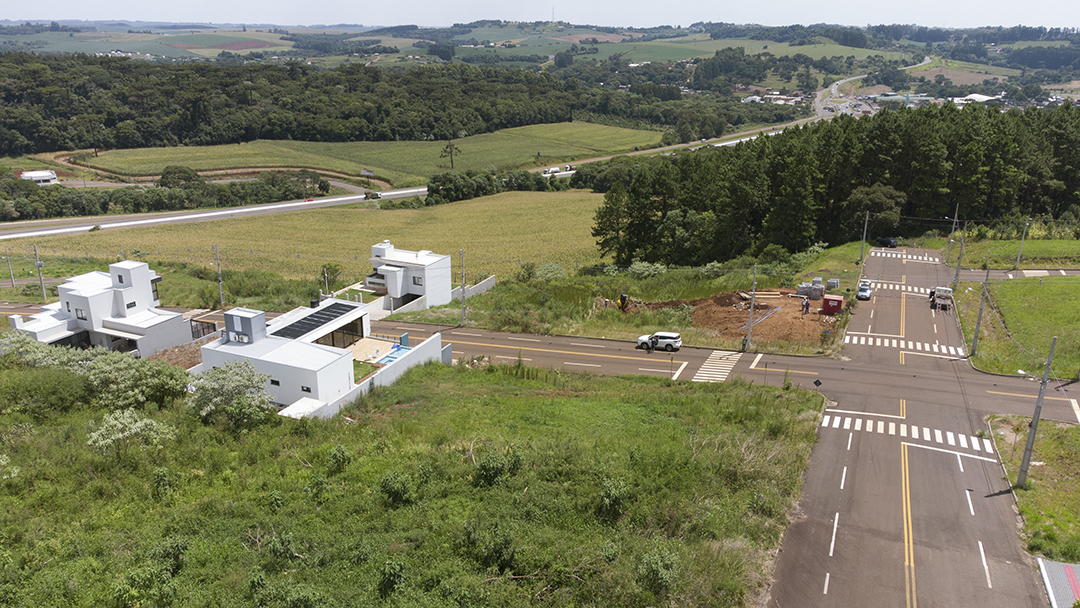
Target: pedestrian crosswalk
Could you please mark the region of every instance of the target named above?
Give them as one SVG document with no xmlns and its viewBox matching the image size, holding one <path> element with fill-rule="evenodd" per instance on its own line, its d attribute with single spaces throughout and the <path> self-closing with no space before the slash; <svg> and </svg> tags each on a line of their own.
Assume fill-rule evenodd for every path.
<svg viewBox="0 0 1080 608">
<path fill-rule="evenodd" d="M 863 335 L 849 333 L 844 336 L 844 344 L 873 346 L 880 347 L 896 348 L 916 352 L 922 352 L 960 357 L 966 356 L 964 346 L 954 346 L 935 343 L 916 342 L 898 338 Z"/>
<path fill-rule="evenodd" d="M 713 351 L 706 361 L 696 373 L 692 380 L 696 382 L 721 382 L 725 381 L 741 356 L 742 352 L 718 351 Z"/>
<path fill-rule="evenodd" d="M 876 282 L 871 282 L 872 289 L 883 291 L 898 291 L 925 295 L 929 295 L 929 288 L 915 286 L 903 284 Z"/>
<path fill-rule="evenodd" d="M 994 454 L 993 444 L 989 438 L 981 438 L 977 436 L 914 425 L 896 421 L 825 414 L 820 427 L 827 428 L 890 435 L 914 441 L 919 441 L 968 450 L 988 455 Z"/>
<path fill-rule="evenodd" d="M 871 256 L 878 257 L 884 257 L 915 260 L 936 263 L 940 262 L 940 258 L 931 255 L 923 254 L 911 254 L 895 252 L 875 250 L 871 252 Z"/>
</svg>

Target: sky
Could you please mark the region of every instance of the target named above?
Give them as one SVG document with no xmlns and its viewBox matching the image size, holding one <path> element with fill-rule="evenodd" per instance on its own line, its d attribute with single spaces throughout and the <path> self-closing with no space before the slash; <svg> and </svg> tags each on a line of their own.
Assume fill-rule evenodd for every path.
<svg viewBox="0 0 1080 608">
<path fill-rule="evenodd" d="M 825 23 L 860 26 L 898 23 L 951 28 L 1021 25 L 1055 27 L 1080 27 L 1080 7 L 1075 0 L 1043 0 L 1025 3 L 1014 0 L 985 0 L 975 3 L 911 0 L 907 2 L 774 0 L 754 2 L 707 2 L 703 0 L 678 0 L 671 2 L 636 0 L 598 0 L 567 2 L 512 2 L 489 0 L 394 0 L 379 2 L 297 2 L 293 0 L 186 0 L 182 2 L 130 2 L 118 0 L 54 0 L 46 4 L 22 3 L 0 11 L 0 18 L 18 21 L 71 19 L 291 25 L 340 24 L 444 26 L 484 19 L 500 19 L 510 21 L 547 21 L 552 19 L 577 24 L 644 27 L 660 25 L 685 26 L 700 21 L 778 25 Z"/>
</svg>

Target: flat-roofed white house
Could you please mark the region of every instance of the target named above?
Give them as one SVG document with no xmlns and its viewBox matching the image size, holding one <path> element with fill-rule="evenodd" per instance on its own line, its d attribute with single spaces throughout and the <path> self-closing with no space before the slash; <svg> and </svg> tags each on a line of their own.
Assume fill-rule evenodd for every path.
<svg viewBox="0 0 1080 608">
<path fill-rule="evenodd" d="M 225 325 L 222 337 L 201 347 L 202 363 L 190 371 L 196 373 L 236 360 L 248 360 L 256 370 L 269 375 L 266 388 L 275 403 L 282 407 L 304 402 L 310 410 L 338 401 L 355 389 L 353 353 L 343 348 L 370 334 L 370 323 L 366 304 L 328 298 L 315 308 L 294 310 L 267 324 L 264 312 L 245 308 L 235 308 L 225 312 Z"/>
<path fill-rule="evenodd" d="M 51 170 L 37 170 L 35 171 L 23 171 L 20 175 L 21 179 L 29 180 L 32 181 L 40 186 L 58 184 L 59 182 L 56 173 Z"/>
<path fill-rule="evenodd" d="M 372 246 L 372 256 L 370 260 L 373 267 L 373 273 L 367 276 L 365 282 L 367 287 L 377 292 L 386 294 L 389 298 L 384 298 L 385 308 L 395 310 L 420 298 L 425 298 L 424 308 L 447 304 L 452 300 L 451 269 L 451 259 L 449 255 L 440 255 L 427 250 L 411 251 L 397 249 L 387 240 Z"/>
<path fill-rule="evenodd" d="M 111 264 L 107 273 L 98 271 L 72 277 L 58 287 L 60 301 L 43 306 L 41 312 L 30 316 L 27 321 L 20 315 L 12 315 L 9 320 L 13 329 L 24 331 L 36 340 L 47 343 L 77 347 L 101 346 L 112 350 L 135 351 L 145 357 L 163 349 L 193 342 L 192 325 L 179 313 L 156 308 L 160 304 L 157 287 L 162 278 L 144 262 L 126 260 Z"/>
</svg>

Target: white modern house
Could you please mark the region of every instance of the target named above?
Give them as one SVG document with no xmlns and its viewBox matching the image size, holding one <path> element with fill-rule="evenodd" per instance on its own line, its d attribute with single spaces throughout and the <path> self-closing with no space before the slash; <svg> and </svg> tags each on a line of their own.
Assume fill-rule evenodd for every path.
<svg viewBox="0 0 1080 608">
<path fill-rule="evenodd" d="M 276 404 L 283 406 L 298 404 L 313 409 L 338 401 L 355 388 L 353 354 L 345 347 L 370 334 L 370 325 L 366 304 L 328 298 L 315 308 L 294 310 L 267 324 L 264 312 L 243 308 L 235 308 L 225 312 L 225 325 L 222 337 L 201 347 L 202 363 L 191 370 L 196 373 L 236 360 L 247 360 L 257 370 L 270 376 L 265 387 Z"/>
<path fill-rule="evenodd" d="M 449 255 L 440 255 L 427 250 L 411 251 L 397 249 L 388 240 L 372 246 L 372 258 L 373 273 L 366 277 L 366 287 L 389 297 L 383 298 L 385 309 L 395 310 L 423 297 L 423 308 L 445 305 L 452 301 L 451 270 L 451 260 Z"/>
<path fill-rule="evenodd" d="M 22 171 L 20 177 L 23 179 L 33 181 L 40 186 L 50 185 L 59 183 L 56 173 L 51 170 L 39 170 L 35 171 Z"/>
<path fill-rule="evenodd" d="M 161 279 L 146 263 L 128 260 L 110 264 L 108 273 L 97 271 L 70 278 L 57 288 L 61 301 L 43 306 L 41 311 L 25 320 L 21 315 L 12 315 L 9 320 L 12 328 L 23 331 L 40 342 L 77 347 L 100 346 L 114 350 L 135 351 L 146 357 L 165 348 L 193 342 L 192 324 L 184 319 L 180 313 L 158 309 L 159 301 L 157 286 Z"/>
</svg>

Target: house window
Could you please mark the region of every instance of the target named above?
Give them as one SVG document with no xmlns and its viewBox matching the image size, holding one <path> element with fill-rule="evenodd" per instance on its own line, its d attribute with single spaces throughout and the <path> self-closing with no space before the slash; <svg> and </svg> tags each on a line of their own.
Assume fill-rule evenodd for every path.
<svg viewBox="0 0 1080 608">
<path fill-rule="evenodd" d="M 75 312 L 76 318 L 80 320 L 85 320 L 87 319 L 86 314 L 84 310 L 76 307 Z"/>
<path fill-rule="evenodd" d="M 423 277 L 419 276 L 413 276 L 412 281 L 413 285 L 420 286 L 424 285 L 423 284 Z"/>
<path fill-rule="evenodd" d="M 279 380 L 271 379 L 270 381 L 270 385 L 273 386 L 280 386 L 280 382 Z"/>
<path fill-rule="evenodd" d="M 118 275 L 118 281 L 121 285 L 122 284 L 124 283 L 123 276 L 124 275 Z"/>
<path fill-rule="evenodd" d="M 71 307 L 70 302 L 71 301 L 66 302 L 66 309 L 69 314 L 71 311 Z"/>
<path fill-rule="evenodd" d="M 302 386 L 301 388 L 302 392 L 309 393 L 311 393 L 311 388 L 306 386 Z"/>
<path fill-rule="evenodd" d="M 126 308 L 129 309 L 136 307 L 136 302 L 134 301 L 131 302 L 126 304 Z"/>
<path fill-rule="evenodd" d="M 156 282 L 152 283 L 152 299 L 155 301 L 159 301 L 160 299 L 158 291 L 158 284 L 159 283 Z"/>
</svg>

